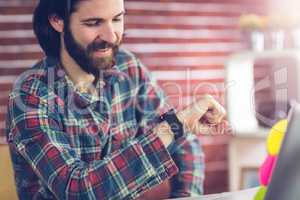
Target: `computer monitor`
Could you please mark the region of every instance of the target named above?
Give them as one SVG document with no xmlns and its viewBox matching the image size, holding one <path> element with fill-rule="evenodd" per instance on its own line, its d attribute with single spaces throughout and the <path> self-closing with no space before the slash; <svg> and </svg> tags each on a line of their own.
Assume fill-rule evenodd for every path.
<svg viewBox="0 0 300 200">
<path fill-rule="evenodd" d="M 288 121 L 288 125 L 277 160 L 265 198 L 265 200 L 300 200 L 300 105 L 298 104 L 293 106 L 291 114 Z"/>
<path fill-rule="evenodd" d="M 266 135 L 271 127 L 279 120 L 286 117 L 289 109 L 291 100 L 300 102 L 300 50 L 285 50 L 283 51 L 270 51 L 256 52 L 248 51 L 232 55 L 225 66 L 226 72 L 226 99 L 228 119 L 236 134 L 257 134 Z"/>
</svg>

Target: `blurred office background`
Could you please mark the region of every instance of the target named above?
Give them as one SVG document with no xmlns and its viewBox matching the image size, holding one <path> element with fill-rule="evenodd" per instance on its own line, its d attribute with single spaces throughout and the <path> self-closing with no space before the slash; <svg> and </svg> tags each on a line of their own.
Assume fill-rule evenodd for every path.
<svg viewBox="0 0 300 200">
<path fill-rule="evenodd" d="M 242 69 L 244 55 L 249 60 L 248 56 L 255 60 L 255 56 L 270 51 L 282 52 L 286 49 L 295 49 L 297 45 L 296 35 L 297 19 L 289 7 L 283 8 L 279 1 L 266 0 L 125 0 L 126 12 L 126 37 L 124 41 L 124 46 L 137 54 L 144 64 L 150 69 L 160 85 L 169 97 L 170 101 L 175 107 L 180 108 L 187 104 L 196 97 L 206 93 L 211 94 L 227 107 L 230 98 L 238 100 L 244 96 L 243 89 L 226 94 L 230 85 L 228 69 L 234 68 L 237 64 Z M 243 128 L 232 126 L 233 132 L 229 133 L 200 136 L 206 157 L 205 182 L 204 188 L 206 194 L 245 188 L 257 184 L 257 168 L 264 155 L 264 144 L 265 136 L 257 127 L 269 128 L 275 120 L 286 117 L 282 112 L 278 114 L 272 112 L 274 105 L 270 102 L 255 100 L 257 105 L 267 117 L 272 118 L 270 123 L 263 120 L 254 123 L 253 130 L 249 127 Z M 0 0 L 0 140 L 2 144 L 0 148 L 0 170 L 6 172 L 10 166 L 7 162 L 7 148 L 4 135 L 6 109 L 9 92 L 16 77 L 31 66 L 43 56 L 33 33 L 31 23 L 33 10 L 37 0 Z M 253 62 L 249 65 L 257 68 L 255 80 L 261 80 L 269 76 L 274 66 L 274 62 L 268 56 Z M 279 58 L 280 62 L 295 66 L 298 61 L 288 56 Z M 273 95 L 272 91 L 262 90 L 257 96 L 261 95 L 264 100 Z M 241 79 L 249 79 L 246 71 L 241 71 Z M 240 118 L 249 114 L 247 110 L 240 110 Z M 0 178 L 2 184 L 8 184 L 10 180 Z M 235 127 L 241 132 L 247 128 L 246 134 L 235 132 Z M 242 64 L 235 62 L 235 55 L 240 59 Z M 281 17 L 288 11 L 291 15 L 285 18 Z M 4 188 L 0 184 L 0 192 L 3 192 Z M 291 8 L 297 8 L 297 1 Z M 273 24 L 269 24 L 273 19 Z M 275 38 L 271 37 L 272 33 Z"/>
</svg>

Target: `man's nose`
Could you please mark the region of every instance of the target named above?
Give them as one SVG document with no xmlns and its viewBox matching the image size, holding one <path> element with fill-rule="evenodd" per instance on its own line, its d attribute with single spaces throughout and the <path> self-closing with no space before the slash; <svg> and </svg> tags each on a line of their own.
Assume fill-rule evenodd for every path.
<svg viewBox="0 0 300 200">
<path fill-rule="evenodd" d="M 106 22 L 108 23 L 103 24 L 100 34 L 101 38 L 101 40 L 103 40 L 110 43 L 114 43 L 118 41 L 115 40 L 117 40 L 117 36 L 115 31 L 111 22 Z"/>
</svg>

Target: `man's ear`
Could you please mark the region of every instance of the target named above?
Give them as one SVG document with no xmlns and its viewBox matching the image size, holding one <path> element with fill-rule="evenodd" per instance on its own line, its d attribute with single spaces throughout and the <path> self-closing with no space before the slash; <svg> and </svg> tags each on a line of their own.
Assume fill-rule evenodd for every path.
<svg viewBox="0 0 300 200">
<path fill-rule="evenodd" d="M 48 19 L 51 25 L 57 32 L 62 33 L 64 29 L 64 23 L 62 19 L 56 15 L 50 15 Z"/>
</svg>

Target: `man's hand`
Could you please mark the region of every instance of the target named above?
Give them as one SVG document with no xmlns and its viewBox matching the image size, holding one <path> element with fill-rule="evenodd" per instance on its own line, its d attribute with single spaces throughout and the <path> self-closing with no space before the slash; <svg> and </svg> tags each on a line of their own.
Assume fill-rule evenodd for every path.
<svg viewBox="0 0 300 200">
<path fill-rule="evenodd" d="M 213 97 L 209 95 L 205 95 L 205 96 L 196 102 L 190 105 L 183 110 L 178 112 L 177 115 L 178 118 L 183 124 L 186 129 L 194 134 L 210 134 L 218 132 L 219 133 L 223 133 L 226 122 L 225 122 L 224 118 L 226 114 L 225 110 Z"/>
<path fill-rule="evenodd" d="M 203 98 L 185 108 L 184 110 L 180 111 L 176 114 L 178 118 L 182 123 L 185 129 L 190 132 L 194 134 L 223 134 L 226 128 L 227 123 L 224 119 L 226 114 L 225 110 L 222 105 L 219 104 L 213 97 L 209 95 L 205 95 Z M 154 128 L 154 130 L 157 134 L 163 143 L 167 147 L 171 143 L 174 137 L 174 133 L 171 130 L 170 126 L 165 121 Z"/>
</svg>

